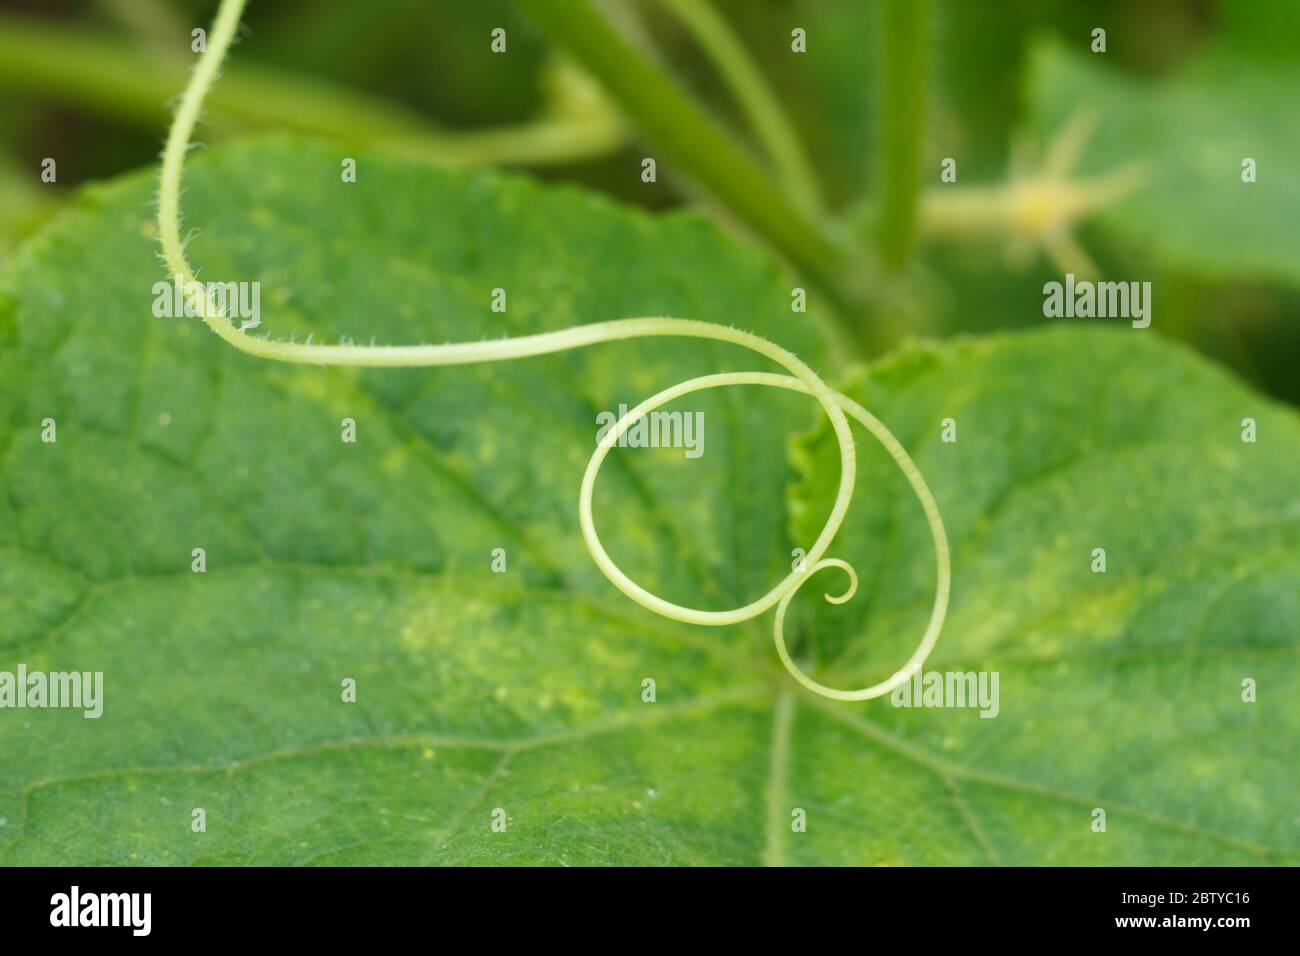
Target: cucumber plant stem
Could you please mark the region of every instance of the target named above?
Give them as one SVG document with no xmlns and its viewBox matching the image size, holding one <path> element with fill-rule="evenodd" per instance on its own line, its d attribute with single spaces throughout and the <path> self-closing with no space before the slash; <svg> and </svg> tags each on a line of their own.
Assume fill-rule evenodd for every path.
<svg viewBox="0 0 1300 956">
<path fill-rule="evenodd" d="M 823 203 L 817 178 L 788 117 L 771 87 L 727 22 L 707 0 L 662 0 L 687 29 L 712 61 L 734 98 L 746 114 L 749 123 L 788 191 L 794 196 L 796 202 L 812 216 L 822 214 Z"/>
<path fill-rule="evenodd" d="M 892 271 L 901 271 L 910 258 L 916 240 L 928 77 L 928 44 L 929 0 L 881 0 L 879 115 L 877 135 L 875 189 L 879 205 L 878 238 L 882 262 Z"/>
<path fill-rule="evenodd" d="M 508 164 L 531 165 L 570 162 L 616 151 L 626 140 L 626 129 L 611 117 L 545 117 L 515 126 L 463 131 L 440 130 L 418 112 L 380 100 L 350 88 L 282 69 L 243 64 L 231 68 L 205 104 L 214 127 L 270 127 L 326 136 L 358 148 L 377 148 L 452 165 Z M 174 56 L 166 56 L 91 32 L 17 16 L 0 15 L 0 88 L 25 90 L 70 101 L 129 121 L 165 128 L 170 116 L 167 98 L 186 84 L 192 62 L 187 41 Z"/>
<path fill-rule="evenodd" d="M 848 280 L 853 263 L 841 245 L 831 239 L 823 227 L 777 189 L 764 170 L 689 96 L 679 83 L 633 47 L 585 0 L 516 0 L 536 24 L 602 83 L 608 95 L 621 107 L 653 146 L 659 149 L 691 179 L 835 300 L 838 308 L 832 311 L 852 342 L 862 344 L 863 332 L 849 317 L 862 314 L 862 291 Z"/>
</svg>

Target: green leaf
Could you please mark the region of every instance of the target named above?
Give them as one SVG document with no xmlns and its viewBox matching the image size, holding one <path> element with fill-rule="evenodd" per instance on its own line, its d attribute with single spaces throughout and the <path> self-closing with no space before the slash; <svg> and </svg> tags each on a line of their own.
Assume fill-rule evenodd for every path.
<svg viewBox="0 0 1300 956">
<path fill-rule="evenodd" d="M 504 365 L 395 371 L 302 368 L 257 361 L 228 348 L 193 319 L 153 318 L 152 180 L 143 174 L 96 190 L 20 250 L 0 287 L 0 671 L 103 671 L 104 716 L 54 709 L 0 710 L 0 863 L 747 863 L 1216 862 L 1300 861 L 1290 745 L 1296 728 L 1295 417 L 1146 334 L 1057 332 L 899 354 L 855 390 L 911 448 L 943 507 L 955 548 L 954 611 L 934 664 L 1002 669 L 1001 714 L 831 705 L 800 693 L 776 666 L 768 618 L 715 631 L 665 622 L 623 599 L 591 564 L 577 531 L 577 488 L 597 431 L 596 415 L 700 372 L 762 368 L 752 355 L 724 345 L 646 339 Z M 273 334 L 402 342 L 480 339 L 639 314 L 671 314 L 750 327 L 823 364 L 814 318 L 789 313 L 791 278 L 693 215 L 648 218 L 572 190 L 361 156 L 356 184 L 339 183 L 339 157 L 329 148 L 271 139 L 197 156 L 186 179 L 191 258 L 208 281 L 260 280 L 265 324 Z M 787 438 L 815 415 L 808 399 L 765 388 L 695 394 L 674 407 L 705 412 L 705 453 L 622 448 L 602 473 L 596 509 L 603 540 L 632 577 L 671 600 L 720 610 L 760 594 L 780 576 L 830 500 L 818 477 L 804 477 L 790 511 Z M 867 593 L 829 615 L 816 600 L 820 579 L 796 603 L 794 624 L 818 619 L 819 675 L 856 685 L 897 669 L 928 603 L 929 543 L 907 491 L 865 439 L 861 491 L 837 552 L 856 561 Z M 831 453 L 816 436 L 796 456 L 801 468 Z M 1093 542 L 1109 548 L 1108 574 L 1087 571 Z M 938 442 L 938 420 L 959 419 L 958 444 Z M 1259 703 L 1240 702 L 1243 676 L 1259 680 Z M 1259 443 L 1238 440 L 1244 416 L 1258 419 Z M 1094 806 L 1109 810 L 1108 833 L 1090 832 Z M 490 311 L 492 288 L 507 289 L 508 312 Z M 790 832 L 791 809 L 807 810 L 807 833 Z M 356 419 L 358 442 L 340 442 L 342 418 Z M 194 547 L 206 548 L 207 573 L 191 573 Z M 45 417 L 57 419 L 57 443 L 40 441 Z M 495 547 L 508 553 L 506 574 L 489 570 Z M 656 680 L 657 702 L 642 703 L 643 679 Z M 207 832 L 191 832 L 193 809 L 204 808 Z M 357 680 L 357 703 L 340 699 L 347 677 Z M 510 818 L 505 833 L 490 828 L 497 807 Z"/>
<path fill-rule="evenodd" d="M 1253 394 L 1182 347 L 1133 329 L 1085 332 L 1057 327 L 1037 333 L 987 337 L 941 348 L 913 348 L 877 365 L 849 392 L 893 428 L 933 487 L 953 546 L 953 598 L 945 630 L 926 671 L 999 673 L 1000 709 L 994 720 L 966 711 L 818 705 L 814 724 L 829 736 L 795 768 L 826 781 L 812 794 L 835 810 L 836 823 L 821 829 L 823 859 L 862 860 L 845 834 L 861 827 L 877 842 L 874 859 L 903 863 L 1110 864 L 1227 864 L 1300 860 L 1300 818 L 1293 743 L 1300 720 L 1300 506 L 1294 493 L 1300 426 L 1293 411 Z M 804 627 L 813 635 L 826 683 L 847 687 L 898 670 L 924 629 L 933 595 L 933 557 L 920 507 L 883 449 L 860 445 L 859 496 L 832 552 L 856 565 L 864 588 L 854 601 L 834 609 L 808 601 Z M 802 450 L 808 476 L 794 496 L 796 532 L 804 541 L 816 528 L 835 445 L 819 434 Z M 1270 690 L 1255 703 L 1242 702 L 1245 677 Z M 1096 807 L 1107 811 L 1107 832 L 1092 832 L 1089 816 Z M 1242 442 L 1242 419 L 1256 419 L 1258 442 Z M 1096 547 L 1106 551 L 1106 572 L 1092 571 Z M 946 418 L 956 422 L 956 442 L 941 440 Z M 835 778 L 845 787 L 837 802 L 828 791 Z"/>
<path fill-rule="evenodd" d="M 1141 189 L 1099 214 L 1102 229 L 1119 239 L 1126 250 L 1150 256 L 1158 264 L 1209 278 L 1261 279 L 1300 284 L 1300 237 L 1294 225 L 1300 216 L 1300 186 L 1291 172 L 1295 155 L 1300 154 L 1300 120 L 1289 93 L 1300 85 L 1300 68 L 1294 58 L 1260 56 L 1257 36 L 1242 28 L 1232 32 L 1165 79 L 1153 80 L 1127 75 L 1107 66 L 1105 56 L 1065 48 L 1056 42 L 1042 44 L 1030 59 L 1030 117 L 1039 137 L 1047 141 L 1079 109 L 1094 111 L 1099 121 L 1080 162 L 1082 172 L 1103 172 L 1140 161 L 1145 177 Z M 1293 14 L 1287 24 L 1277 21 L 1273 30 L 1289 37 L 1287 48 L 1293 51 L 1300 38 Z M 1256 162 L 1256 182 L 1243 183 L 1243 159 Z"/>
</svg>

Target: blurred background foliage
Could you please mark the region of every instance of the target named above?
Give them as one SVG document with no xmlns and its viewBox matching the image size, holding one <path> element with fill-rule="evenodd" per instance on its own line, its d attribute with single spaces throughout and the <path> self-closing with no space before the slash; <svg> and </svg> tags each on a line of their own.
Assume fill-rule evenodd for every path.
<svg viewBox="0 0 1300 956">
<path fill-rule="evenodd" d="M 886 349 L 903 336 L 973 333 L 1042 324 L 1042 285 L 1068 271 L 1153 283 L 1153 331 L 1183 340 L 1284 400 L 1300 404 L 1300 188 L 1294 174 L 1300 154 L 1300 2 L 1272 0 L 909 0 L 903 18 L 920 8 L 920 44 L 902 55 L 887 8 L 904 0 L 714 0 L 724 33 L 763 79 L 811 169 L 816 195 L 799 206 L 844 259 L 835 272 L 809 279 L 831 286 L 842 328 L 864 354 Z M 260 129 L 294 128 L 360 147 L 395 150 L 441 162 L 524 167 L 541 178 L 576 182 L 651 209 L 694 203 L 802 265 L 780 237 L 755 228 L 695 176 L 688 157 L 660 154 L 635 109 L 623 116 L 598 67 L 561 53 L 535 4 L 573 0 L 251 0 L 242 40 L 209 106 L 206 143 Z M 0 0 L 0 260 L 67 201 L 78 185 L 156 162 L 170 109 L 192 63 L 191 30 L 209 25 L 215 0 Z M 759 159 L 763 136 L 745 106 L 745 79 L 730 79 L 686 8 L 699 0 L 592 0 L 600 15 L 650 64 L 681 84 L 727 137 Z M 889 104 L 918 138 L 915 240 L 905 249 L 870 241 L 883 217 L 880 183 L 890 179 Z M 491 56 L 488 35 L 498 26 L 507 30 L 509 56 Z M 660 155 L 658 184 L 641 183 L 640 159 Z M 957 184 L 939 182 L 943 157 L 958 162 Z M 58 159 L 58 183 L 40 182 L 44 157 Z M 807 54 L 791 54 L 792 28 L 807 30 Z M 1257 161 L 1258 183 L 1241 183 L 1241 158 Z M 1108 31 L 1104 55 L 1089 49 L 1096 26 Z"/>
</svg>

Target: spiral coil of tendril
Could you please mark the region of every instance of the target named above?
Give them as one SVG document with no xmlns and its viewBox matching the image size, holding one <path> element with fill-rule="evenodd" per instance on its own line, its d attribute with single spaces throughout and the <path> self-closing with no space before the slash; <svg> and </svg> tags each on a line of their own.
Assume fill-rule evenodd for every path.
<svg viewBox="0 0 1300 956">
<path fill-rule="evenodd" d="M 775 606 L 774 641 L 780 660 L 795 680 L 817 694 L 836 700 L 866 700 L 889 693 L 920 669 L 937 640 L 946 615 L 950 585 L 950 561 L 946 534 L 935 500 L 915 464 L 889 430 L 860 404 L 834 390 L 792 353 L 754 334 L 710 323 L 672 318 L 630 318 L 589 324 L 554 332 L 482 342 L 402 346 L 317 345 L 260 339 L 244 333 L 208 302 L 205 287 L 197 282 L 183 249 L 180 231 L 179 197 L 183 163 L 204 97 L 214 81 L 237 27 L 246 0 L 222 0 L 205 53 L 183 94 L 164 149 L 160 182 L 158 220 L 164 260 L 171 274 L 189 294 L 196 311 L 216 334 L 241 351 L 272 360 L 303 364 L 379 367 L 441 366 L 512 360 L 633 338 L 671 336 L 708 339 L 740 345 L 784 367 L 790 375 L 754 372 L 717 374 L 693 378 L 659 392 L 625 413 L 600 439 L 584 473 L 579 498 L 580 530 L 593 560 L 611 583 L 636 603 L 666 618 L 699 625 L 724 626 L 751 620 Z M 596 529 L 592 501 L 597 477 L 606 456 L 628 429 L 654 409 L 681 396 L 705 389 L 755 384 L 809 394 L 822 406 L 838 443 L 841 461 L 839 487 L 828 519 L 799 567 L 756 600 L 731 610 L 707 611 L 674 604 L 642 588 L 622 571 L 605 550 Z M 856 420 L 875 436 L 902 471 L 921 503 L 932 536 L 936 563 L 936 591 L 929 622 L 921 640 L 905 665 L 888 679 L 858 690 L 838 690 L 816 682 L 791 659 L 782 629 L 790 601 L 813 575 L 830 567 L 844 571 L 850 581 L 845 592 L 825 599 L 836 604 L 848 601 L 857 590 L 857 574 L 845 560 L 824 557 L 848 512 L 854 488 L 857 458 L 848 418 Z"/>
</svg>

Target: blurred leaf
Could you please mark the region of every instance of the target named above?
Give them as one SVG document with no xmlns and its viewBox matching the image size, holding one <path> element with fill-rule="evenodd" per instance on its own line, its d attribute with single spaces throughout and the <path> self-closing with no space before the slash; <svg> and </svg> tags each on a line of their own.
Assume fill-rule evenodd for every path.
<svg viewBox="0 0 1300 956">
<path fill-rule="evenodd" d="M 1254 56 L 1282 58 L 1294 64 L 1297 44 L 1300 39 L 1300 5 L 1290 0 L 1254 0 L 1244 3 L 1233 0 L 1219 0 L 1218 13 L 1224 32 L 1236 51 Z"/>
<path fill-rule="evenodd" d="M 1109 69 L 1105 56 L 1067 50 L 1054 42 L 1037 47 L 1030 68 L 1031 117 L 1039 138 L 1048 139 L 1077 109 L 1097 110 L 1098 124 L 1081 159 L 1082 172 L 1098 172 L 1141 161 L 1147 176 L 1144 188 L 1100 215 L 1099 223 L 1127 249 L 1150 256 L 1160 264 L 1209 278 L 1248 278 L 1300 283 L 1300 184 L 1292 174 L 1295 156 L 1300 155 L 1300 114 L 1294 107 L 1294 91 L 1300 88 L 1300 60 L 1251 56 L 1237 31 L 1164 80 L 1144 80 Z M 1257 161 L 1257 183 L 1242 182 L 1242 160 L 1248 157 Z"/>
</svg>

